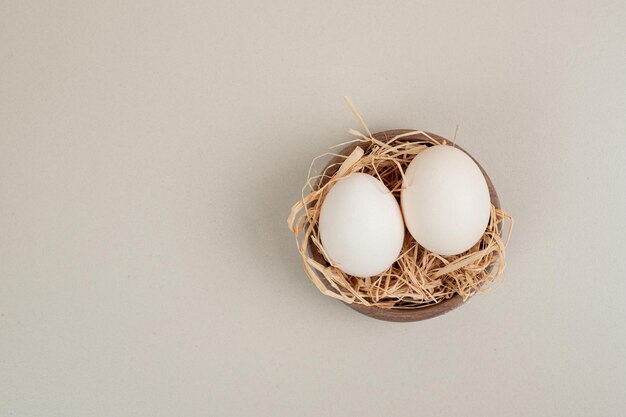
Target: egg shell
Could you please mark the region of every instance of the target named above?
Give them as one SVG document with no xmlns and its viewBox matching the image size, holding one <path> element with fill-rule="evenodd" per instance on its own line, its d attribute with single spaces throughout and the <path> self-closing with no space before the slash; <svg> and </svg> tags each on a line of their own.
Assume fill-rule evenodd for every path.
<svg viewBox="0 0 626 417">
<path fill-rule="evenodd" d="M 405 182 L 401 195 L 401 202 L 405 223 L 410 233 L 420 245 L 431 251 L 444 256 L 455 255 L 466 251 L 479 241 L 486 229 L 490 216 L 491 205 L 488 185 L 478 165 L 463 150 L 447 145 L 436 145 L 428 148 L 418 154 L 411 162 L 405 172 Z"/>
<path fill-rule="evenodd" d="M 337 181 L 331 188 L 322 204 L 319 222 L 319 230 L 322 246 L 334 265 L 346 273 L 358 277 L 366 277 L 380 274 L 389 268 L 397 258 L 401 250 L 404 238 L 404 225 L 399 204 L 384 184 L 375 177 L 362 173 L 354 173 Z"/>
</svg>

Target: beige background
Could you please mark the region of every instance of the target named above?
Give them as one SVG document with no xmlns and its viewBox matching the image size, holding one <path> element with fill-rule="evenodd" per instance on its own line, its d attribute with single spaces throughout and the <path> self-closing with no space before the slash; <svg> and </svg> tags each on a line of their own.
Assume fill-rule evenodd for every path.
<svg viewBox="0 0 626 417">
<path fill-rule="evenodd" d="M 624 192 L 626 188 L 626 4 L 622 1 L 375 2 L 1 1 L 0 15 L 0 416 L 484 416 L 624 416 L 626 412 L 626 310 Z M 392 324 L 370 320 L 319 294 L 304 275 L 285 221 L 290 207 L 297 197 L 311 159 L 347 137 L 346 129 L 358 126 L 341 99 L 349 94 L 373 129 L 419 128 L 449 136 L 460 122 L 459 140 L 490 172 L 505 206 L 517 219 L 506 276 L 493 294 L 480 296 L 450 315 L 422 323 Z"/>
</svg>

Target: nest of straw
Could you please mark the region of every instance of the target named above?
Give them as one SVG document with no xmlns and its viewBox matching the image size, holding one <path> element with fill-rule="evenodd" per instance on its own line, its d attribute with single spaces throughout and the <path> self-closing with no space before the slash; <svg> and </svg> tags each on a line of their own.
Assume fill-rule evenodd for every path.
<svg viewBox="0 0 626 417">
<path fill-rule="evenodd" d="M 505 266 L 505 249 L 512 227 L 512 217 L 492 204 L 490 221 L 481 239 L 470 250 L 458 255 L 445 257 L 429 251 L 418 244 L 407 231 L 401 253 L 390 269 L 376 276 L 361 278 L 348 275 L 334 265 L 332 260 L 325 252 L 319 236 L 318 223 L 321 207 L 328 192 L 337 181 L 355 172 L 370 174 L 380 179 L 399 201 L 400 194 L 404 181 L 404 172 L 413 158 L 428 146 L 442 144 L 441 140 L 421 131 L 410 131 L 381 140 L 370 133 L 363 122 L 367 135 L 351 129 L 350 133 L 357 136 L 349 154 L 330 153 L 320 156 L 313 161 L 311 169 L 319 158 L 330 155 L 336 158 L 318 176 L 312 176 L 310 171 L 301 199 L 293 206 L 288 221 L 290 229 L 296 237 L 297 246 L 307 275 L 323 294 L 346 302 L 382 308 L 399 308 L 410 309 L 424 307 L 439 303 L 458 294 L 465 300 L 480 290 L 487 291 L 494 280 L 503 273 Z M 508 233 L 506 239 L 502 238 L 504 222 L 508 223 Z"/>
</svg>

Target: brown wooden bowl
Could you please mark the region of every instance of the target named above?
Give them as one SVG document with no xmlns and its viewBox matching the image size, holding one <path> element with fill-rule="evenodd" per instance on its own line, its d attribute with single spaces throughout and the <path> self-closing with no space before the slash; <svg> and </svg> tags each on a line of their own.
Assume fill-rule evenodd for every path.
<svg viewBox="0 0 626 417">
<path fill-rule="evenodd" d="M 424 320 L 444 314 L 464 304 L 463 298 L 457 294 L 450 298 L 442 301 L 439 303 L 418 308 L 409 309 L 393 308 L 387 309 L 371 306 L 366 306 L 358 304 L 346 304 L 351 308 L 363 314 L 376 319 L 395 322 L 408 322 Z M 498 196 L 491 180 L 480 164 L 468 153 L 457 145 L 454 146 L 462 150 L 476 162 L 484 176 L 489 189 L 491 202 L 497 209 L 501 208 Z M 397 129 L 374 133 L 373 137 L 383 142 L 387 142 L 398 135 L 414 131 L 415 130 Z M 338 156 L 330 161 L 327 167 L 333 164 L 337 164 L 333 167 L 328 169 L 327 176 L 322 177 L 317 185 L 318 188 L 324 185 L 333 174 L 338 170 L 339 166 L 344 159 Z M 312 241 L 309 245 L 311 256 L 318 262 L 323 265 L 329 265 Z M 358 143 L 353 143 L 348 145 L 339 152 L 340 155 L 348 156 L 358 145 Z M 426 140 L 428 139 L 423 133 L 417 133 L 403 138 L 403 140 Z M 430 133 L 426 133 L 432 138 L 440 143 L 446 142 L 450 143 L 451 141 L 437 135 Z"/>
</svg>

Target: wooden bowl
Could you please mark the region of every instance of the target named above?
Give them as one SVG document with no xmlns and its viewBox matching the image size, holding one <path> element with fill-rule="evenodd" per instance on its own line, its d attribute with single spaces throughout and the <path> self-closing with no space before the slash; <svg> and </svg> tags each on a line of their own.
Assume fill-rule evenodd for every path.
<svg viewBox="0 0 626 417">
<path fill-rule="evenodd" d="M 442 301 L 439 303 L 418 308 L 409 309 L 393 308 L 387 309 L 371 306 L 366 306 L 354 303 L 346 305 L 360 313 L 376 319 L 395 322 L 407 322 L 418 321 L 432 318 L 446 313 L 464 304 L 463 298 L 457 294 L 450 298 Z M 373 137 L 383 142 L 387 142 L 398 135 L 414 131 L 415 130 L 397 129 L 374 133 Z M 477 161 L 472 158 L 480 168 L 485 178 L 489 189 L 491 202 L 496 208 L 500 209 L 500 202 L 492 182 L 487 174 Z M 324 185 L 328 180 L 337 170 L 343 158 L 337 156 L 330 161 L 327 167 L 333 164 L 337 164 L 336 166 L 328 169 L 329 176 L 322 177 L 317 185 L 318 188 Z M 316 261 L 323 265 L 329 265 L 323 256 L 311 241 L 309 245 L 311 255 Z M 358 142 L 348 145 L 338 153 L 345 156 L 349 155 L 358 145 Z M 403 140 L 425 140 L 429 139 L 423 134 L 417 133 L 403 138 Z M 440 143 L 446 142 L 450 143 L 452 141 L 431 133 L 427 134 Z M 457 145 L 454 146 L 462 150 L 471 157 L 467 152 Z"/>
</svg>

